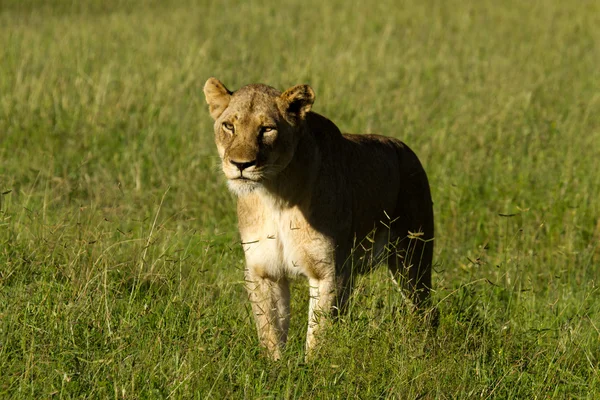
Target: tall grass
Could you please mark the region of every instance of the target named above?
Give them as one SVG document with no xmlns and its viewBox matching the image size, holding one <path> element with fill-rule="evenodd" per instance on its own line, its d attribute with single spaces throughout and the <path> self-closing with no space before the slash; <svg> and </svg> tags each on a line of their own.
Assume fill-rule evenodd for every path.
<svg viewBox="0 0 600 400">
<path fill-rule="evenodd" d="M 600 6 L 596 1 L 382 1 L 375 3 L 334 1 L 224 2 L 95 0 L 84 1 L 0 1 L 0 396 L 18 398 L 257 398 L 464 398 L 597 398 L 600 394 L 600 300 L 598 285 L 600 254 Z M 236 231 L 234 198 L 225 190 L 201 88 L 207 77 L 216 76 L 233 89 L 250 82 L 264 82 L 283 89 L 298 83 L 310 83 L 318 95 L 314 110 L 334 120 L 343 131 L 382 133 L 403 139 L 420 155 L 431 181 L 437 225 L 434 299 L 442 315 L 437 333 L 422 330 L 403 307 L 401 297 L 382 269 L 360 280 L 349 311 L 326 334 L 317 358 L 306 364 L 302 358 L 308 292 L 304 282 L 294 283 L 290 342 L 281 362 L 271 364 L 260 351 L 242 281 L 243 258 Z"/>
</svg>

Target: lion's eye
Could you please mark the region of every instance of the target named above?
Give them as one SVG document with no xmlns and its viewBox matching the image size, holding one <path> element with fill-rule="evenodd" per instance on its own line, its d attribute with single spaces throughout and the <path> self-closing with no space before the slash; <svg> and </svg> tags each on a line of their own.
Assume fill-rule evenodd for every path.
<svg viewBox="0 0 600 400">
<path fill-rule="evenodd" d="M 223 129 L 229 133 L 233 134 L 234 132 L 234 125 L 228 122 L 224 122 L 222 125 Z"/>
<path fill-rule="evenodd" d="M 261 133 L 269 133 L 273 131 L 275 131 L 276 128 L 271 126 L 265 126 L 261 127 Z"/>
</svg>

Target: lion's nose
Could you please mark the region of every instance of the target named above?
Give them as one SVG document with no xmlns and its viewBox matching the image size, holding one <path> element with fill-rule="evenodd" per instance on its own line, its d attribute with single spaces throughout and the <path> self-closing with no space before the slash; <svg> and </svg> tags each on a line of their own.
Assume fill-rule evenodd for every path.
<svg viewBox="0 0 600 400">
<path fill-rule="evenodd" d="M 241 161 L 236 161 L 230 160 L 230 163 L 236 166 L 240 171 L 240 172 L 256 164 L 256 160 L 240 162 Z"/>
</svg>

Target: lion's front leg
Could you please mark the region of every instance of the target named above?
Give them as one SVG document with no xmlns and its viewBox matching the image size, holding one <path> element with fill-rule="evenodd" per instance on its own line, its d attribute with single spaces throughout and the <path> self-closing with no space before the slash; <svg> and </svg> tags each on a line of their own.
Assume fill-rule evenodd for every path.
<svg viewBox="0 0 600 400">
<path fill-rule="evenodd" d="M 281 357 L 281 350 L 287 338 L 287 332 L 289 324 L 289 307 L 290 299 L 289 284 L 286 278 L 282 278 L 275 280 L 268 277 L 263 277 L 256 274 L 249 270 L 246 270 L 246 286 L 254 315 L 259 338 L 261 345 L 267 349 L 270 357 L 276 360 Z"/>
<path fill-rule="evenodd" d="M 308 328 L 306 342 L 306 356 L 309 357 L 311 352 L 316 346 L 316 339 L 318 335 L 324 328 L 326 324 L 330 319 L 331 312 L 334 304 L 336 293 L 336 283 L 334 274 L 320 279 L 309 279 L 310 297 L 309 305 Z"/>
</svg>

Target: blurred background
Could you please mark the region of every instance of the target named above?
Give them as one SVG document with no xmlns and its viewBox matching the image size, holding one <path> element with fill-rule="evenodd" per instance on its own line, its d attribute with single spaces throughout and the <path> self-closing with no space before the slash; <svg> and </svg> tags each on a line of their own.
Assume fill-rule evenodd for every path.
<svg viewBox="0 0 600 400">
<path fill-rule="evenodd" d="M 600 304 L 597 284 L 600 249 L 600 4 L 596 1 L 381 1 L 374 3 L 351 1 L 132 1 L 1 0 L 0 5 L 0 365 L 0 394 L 15 396 L 188 397 L 466 396 L 533 397 L 592 396 L 599 391 Z M 201 86 L 212 75 L 232 89 L 260 81 L 282 90 L 295 84 L 310 83 L 317 95 L 313 110 L 330 118 L 345 132 L 384 134 L 402 139 L 419 155 L 430 178 L 436 213 L 435 295 L 443 316 L 434 344 L 414 333 L 410 323 L 396 320 L 402 302 L 382 270 L 358 283 L 354 311 L 332 334 L 321 361 L 306 366 L 301 359 L 306 290 L 295 290 L 293 324 L 287 361 L 274 368 L 260 357 L 242 281 L 243 257 L 237 236 L 234 198 L 226 191 Z"/>
</svg>

